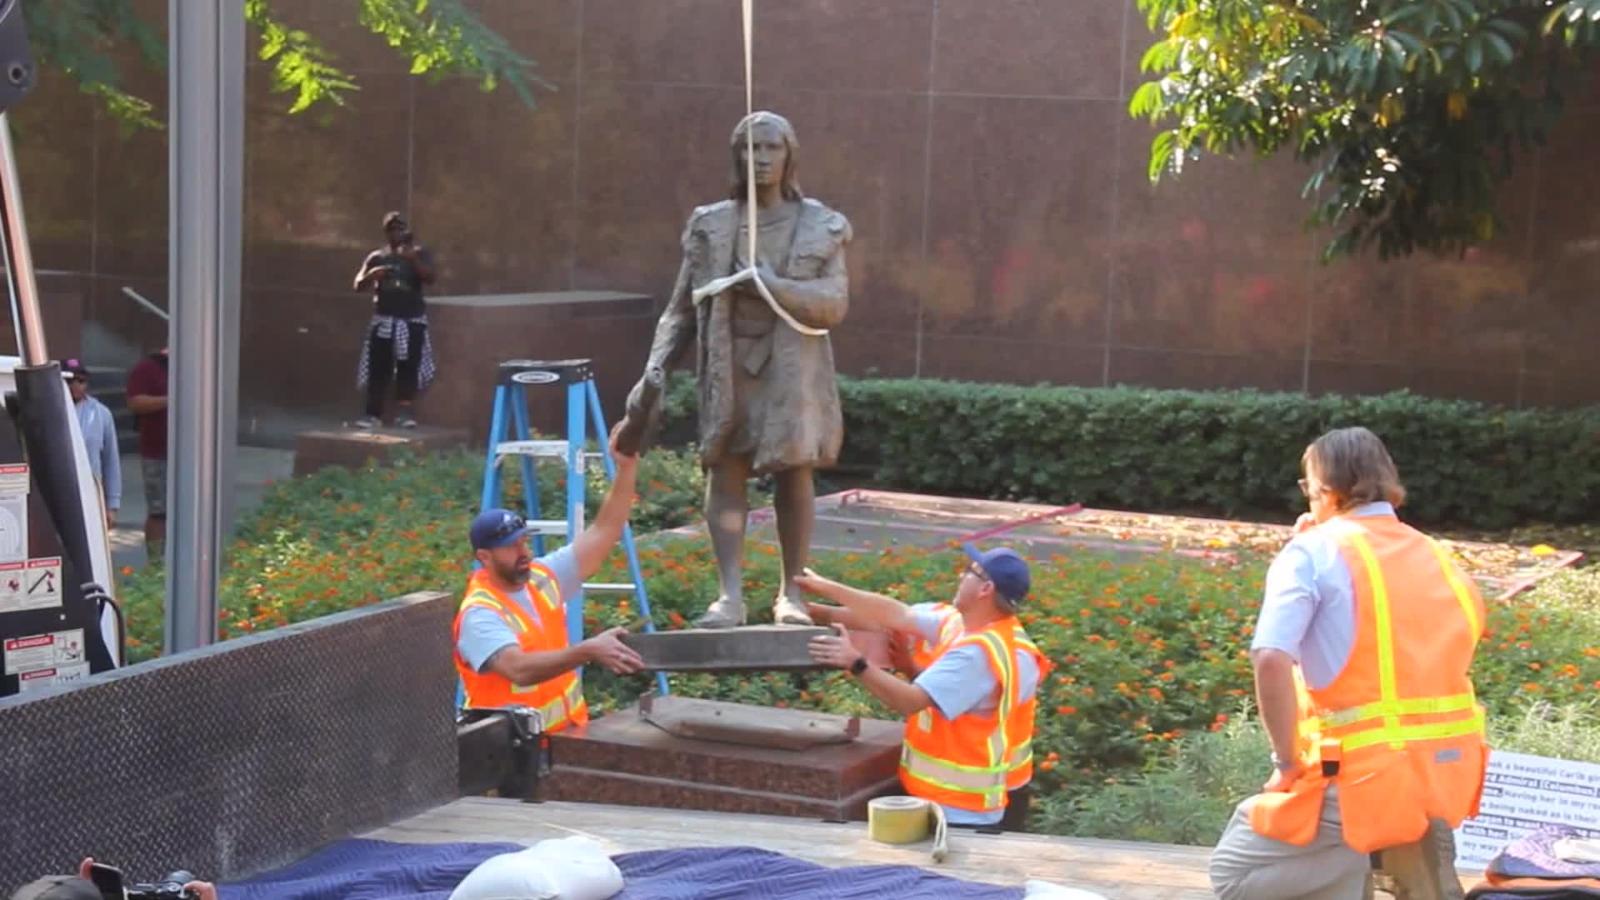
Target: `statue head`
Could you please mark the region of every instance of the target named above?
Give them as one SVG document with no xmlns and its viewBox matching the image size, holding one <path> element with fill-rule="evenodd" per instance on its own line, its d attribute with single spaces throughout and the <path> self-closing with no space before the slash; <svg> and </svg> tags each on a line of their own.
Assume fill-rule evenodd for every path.
<svg viewBox="0 0 1600 900">
<path fill-rule="evenodd" d="M 745 154 L 750 142 L 754 141 L 757 187 L 774 182 L 781 184 L 781 196 L 787 200 L 799 200 L 804 196 L 797 179 L 798 143 L 794 129 L 786 118 L 768 111 L 757 111 L 741 120 L 734 130 L 730 142 L 734 176 L 730 197 L 738 202 L 744 200 L 747 194 Z"/>
</svg>

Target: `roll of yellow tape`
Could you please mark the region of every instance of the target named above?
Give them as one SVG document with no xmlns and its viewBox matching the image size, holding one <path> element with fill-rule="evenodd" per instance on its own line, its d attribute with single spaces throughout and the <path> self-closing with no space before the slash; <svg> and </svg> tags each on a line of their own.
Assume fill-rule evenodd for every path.
<svg viewBox="0 0 1600 900">
<path fill-rule="evenodd" d="M 868 806 L 869 837 L 876 841 L 891 844 L 908 844 L 923 841 L 930 835 L 931 805 L 928 800 L 906 796 L 889 796 L 872 799 Z"/>
</svg>

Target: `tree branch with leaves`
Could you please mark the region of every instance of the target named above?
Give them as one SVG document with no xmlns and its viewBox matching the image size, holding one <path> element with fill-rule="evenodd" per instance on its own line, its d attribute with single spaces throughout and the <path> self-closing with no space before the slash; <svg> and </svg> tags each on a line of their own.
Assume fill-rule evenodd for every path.
<svg viewBox="0 0 1600 900">
<path fill-rule="evenodd" d="M 1135 90 L 1129 111 L 1161 128 L 1152 143 L 1149 172 L 1154 181 L 1202 157 L 1251 151 L 1263 156 L 1287 151 L 1313 167 L 1302 194 L 1312 202 L 1311 223 L 1335 229 L 1324 258 L 1374 249 L 1384 259 L 1417 251 L 1456 252 L 1494 237 L 1501 225 L 1496 196 L 1519 154 L 1544 141 L 1570 95 L 1584 89 L 1600 43 L 1600 0 L 1137 0 L 1151 27 L 1164 37 L 1144 54 L 1143 70 L 1156 77 Z"/>
<path fill-rule="evenodd" d="M 41 65 L 57 67 L 75 79 L 84 91 L 100 99 L 115 118 L 133 127 L 161 128 L 151 100 L 128 91 L 117 56 L 120 47 L 131 46 L 139 58 L 153 66 L 165 65 L 167 51 L 160 37 L 160 23 L 143 19 L 130 0 L 37 0 L 23 4 L 32 45 Z M 553 88 L 535 72 L 535 62 L 518 53 L 459 0 L 359 0 L 358 21 L 408 60 L 412 74 L 433 78 L 464 77 L 476 80 L 485 91 L 505 83 L 529 106 L 535 105 L 535 90 Z M 269 0 L 244 0 L 244 16 L 258 38 L 257 56 L 272 64 L 273 91 L 293 95 L 287 111 L 297 113 L 321 106 L 342 106 L 359 87 L 357 77 L 339 67 L 335 57 L 314 35 L 286 24 Z"/>
</svg>

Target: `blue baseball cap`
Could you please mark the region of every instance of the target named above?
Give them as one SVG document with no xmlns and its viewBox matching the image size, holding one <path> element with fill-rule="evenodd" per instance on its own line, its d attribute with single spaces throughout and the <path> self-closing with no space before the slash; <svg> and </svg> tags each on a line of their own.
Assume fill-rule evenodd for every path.
<svg viewBox="0 0 1600 900">
<path fill-rule="evenodd" d="M 1025 599 L 1031 588 L 1031 576 L 1028 564 L 1019 554 L 1008 548 L 997 548 L 981 553 L 972 543 L 965 543 L 963 548 L 967 556 L 980 567 L 991 583 L 995 586 L 997 594 L 1012 608 L 1016 608 Z"/>
<path fill-rule="evenodd" d="M 528 532 L 528 525 L 522 516 L 510 510 L 499 508 L 493 508 L 480 513 L 473 521 L 470 527 L 470 541 L 474 550 L 496 549 L 512 545 Z"/>
</svg>

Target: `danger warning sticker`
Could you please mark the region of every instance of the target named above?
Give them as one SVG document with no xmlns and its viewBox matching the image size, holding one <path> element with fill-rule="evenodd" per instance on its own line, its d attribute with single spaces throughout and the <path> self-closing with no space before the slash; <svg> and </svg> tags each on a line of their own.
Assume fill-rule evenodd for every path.
<svg viewBox="0 0 1600 900">
<path fill-rule="evenodd" d="M 55 669 L 86 664 L 83 629 L 72 629 L 65 631 L 8 639 L 3 644 L 4 675 L 16 676 L 46 669 Z"/>
<path fill-rule="evenodd" d="M 73 682 L 85 679 L 89 674 L 89 666 L 84 664 L 26 672 L 19 675 L 19 690 L 23 693 L 56 684 Z"/>
<path fill-rule="evenodd" d="M 0 614 L 30 610 L 55 608 L 61 606 L 61 559 L 57 557 L 30 559 L 25 563 L 0 563 Z"/>
</svg>

